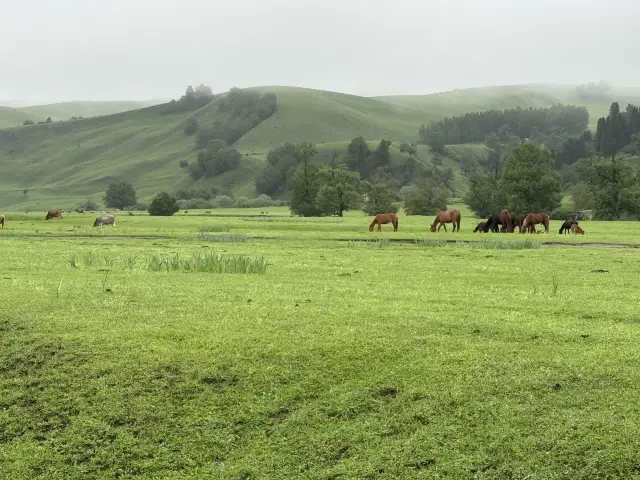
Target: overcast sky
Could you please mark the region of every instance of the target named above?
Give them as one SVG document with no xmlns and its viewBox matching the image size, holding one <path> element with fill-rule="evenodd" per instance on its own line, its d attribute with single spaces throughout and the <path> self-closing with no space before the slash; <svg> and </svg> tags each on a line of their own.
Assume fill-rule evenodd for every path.
<svg viewBox="0 0 640 480">
<path fill-rule="evenodd" d="M 392 0 L 27 0 L 0 2 L 0 100 L 46 101 L 169 98 L 181 95 L 188 84 L 206 83 L 217 93 L 233 86 L 292 85 L 365 95 L 420 94 L 477 86 L 523 83 L 582 83 L 604 79 L 615 85 L 640 85 L 639 0 Z"/>
</svg>

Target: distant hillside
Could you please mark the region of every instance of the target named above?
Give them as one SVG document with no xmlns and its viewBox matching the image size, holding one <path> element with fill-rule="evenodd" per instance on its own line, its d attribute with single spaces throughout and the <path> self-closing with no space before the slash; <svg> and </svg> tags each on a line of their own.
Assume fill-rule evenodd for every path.
<svg viewBox="0 0 640 480">
<path fill-rule="evenodd" d="M 214 122 L 219 114 L 215 101 L 195 112 L 163 115 L 161 105 L 76 121 L 26 127 L 3 128 L 0 132 L 0 207 L 4 210 L 61 206 L 65 208 L 89 196 L 99 201 L 107 184 L 114 179 L 127 179 L 134 183 L 142 200 L 148 200 L 158 191 L 190 183 L 185 170 L 179 167 L 180 160 L 194 161 L 196 152 L 193 137 L 184 134 L 184 123 L 192 116 L 204 125 Z M 264 163 L 267 150 L 287 142 L 311 141 L 318 144 L 319 150 L 347 145 L 352 138 L 360 136 L 373 143 L 385 138 L 392 140 L 395 149 L 401 141 L 416 141 L 420 124 L 471 111 L 522 106 L 546 107 L 561 102 L 587 106 L 590 113 L 590 124 L 595 124 L 598 116 L 606 112 L 612 100 L 640 103 L 640 90 L 610 91 L 610 96 L 596 101 L 579 101 L 572 86 L 544 86 L 528 85 L 469 89 L 422 96 L 399 96 L 368 98 L 331 92 L 291 87 L 258 87 L 259 92 L 273 91 L 277 95 L 278 111 L 242 137 L 233 145 L 244 154 L 239 168 L 213 178 L 212 183 L 230 188 L 238 195 L 254 196 L 253 179 Z M 54 116 L 56 111 L 67 118 L 80 115 L 88 117 L 85 102 L 9 110 L 0 115 L 12 115 L 11 126 L 21 123 L 22 115 Z M 457 150 L 477 148 L 480 155 L 483 147 L 460 145 L 451 150 L 451 156 L 443 159 L 444 164 L 459 172 L 455 159 Z M 460 189 L 465 189 L 465 179 L 458 176 L 453 183 Z M 429 152 L 422 148 L 418 151 L 422 161 L 428 161 Z M 101 102 L 89 102 L 97 115 Z"/>
<path fill-rule="evenodd" d="M 147 101 L 78 101 L 14 108 L 0 106 L 0 128 L 13 127 L 21 124 L 25 120 L 31 120 L 35 122 L 44 121 L 49 117 L 54 121 L 63 120 L 67 120 L 73 117 L 90 117 L 108 115 L 143 108 L 161 103 L 161 100 L 149 100 Z"/>
</svg>

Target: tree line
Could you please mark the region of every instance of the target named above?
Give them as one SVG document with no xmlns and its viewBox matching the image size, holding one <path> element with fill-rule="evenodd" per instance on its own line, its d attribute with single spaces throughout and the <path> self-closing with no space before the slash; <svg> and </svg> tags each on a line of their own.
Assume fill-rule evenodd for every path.
<svg viewBox="0 0 640 480">
<path fill-rule="evenodd" d="M 621 111 L 618 102 L 613 102 L 610 107 L 608 117 L 602 117 L 598 119 L 595 137 L 595 148 L 597 152 L 608 154 L 621 150 L 625 147 L 640 140 L 640 112 L 637 106 L 628 104 L 624 112 Z"/>
<path fill-rule="evenodd" d="M 419 142 L 428 145 L 435 151 L 443 152 L 446 145 L 483 142 L 488 134 L 497 132 L 501 127 L 506 126 L 513 134 L 522 139 L 530 137 L 534 132 L 534 128 L 541 132 L 546 133 L 557 127 L 571 135 L 579 135 L 586 129 L 589 119 L 589 114 L 585 107 L 559 104 L 548 108 L 532 108 L 524 109 L 520 107 L 510 109 L 468 113 L 458 116 L 448 117 L 440 121 L 431 123 L 427 126 L 421 125 L 419 129 Z"/>
</svg>

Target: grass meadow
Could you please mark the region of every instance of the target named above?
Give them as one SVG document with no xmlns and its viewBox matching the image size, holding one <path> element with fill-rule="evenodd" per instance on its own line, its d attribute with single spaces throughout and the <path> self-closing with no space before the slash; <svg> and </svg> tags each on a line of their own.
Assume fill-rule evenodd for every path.
<svg viewBox="0 0 640 480">
<path fill-rule="evenodd" d="M 343 218 L 297 218 L 281 208 L 181 212 L 169 218 L 119 213 L 116 227 L 91 228 L 95 215 L 68 213 L 63 220 L 44 221 L 44 214 L 4 212 L 8 220 L 0 235 L 2 254 L 0 328 L 0 477 L 10 479 L 91 479 L 114 478 L 167 479 L 333 479 L 494 478 L 543 479 L 639 478 L 640 385 L 638 276 L 640 257 L 637 249 L 594 246 L 602 243 L 639 244 L 640 228 L 636 222 L 581 222 L 586 236 L 559 236 L 560 221 L 552 221 L 550 235 L 472 234 L 476 221 L 463 209 L 462 233 L 429 233 L 430 217 L 407 217 L 401 213 L 398 233 L 387 224 L 380 233 L 367 231 L 371 217 L 351 211 Z"/>
</svg>

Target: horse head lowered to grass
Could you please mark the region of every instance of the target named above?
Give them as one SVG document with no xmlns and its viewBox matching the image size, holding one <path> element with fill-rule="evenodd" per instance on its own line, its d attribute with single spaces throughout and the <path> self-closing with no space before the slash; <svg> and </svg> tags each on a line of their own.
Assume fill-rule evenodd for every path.
<svg viewBox="0 0 640 480">
<path fill-rule="evenodd" d="M 93 228 L 98 226 L 102 227 L 104 225 L 111 225 L 115 228 L 115 221 L 116 217 L 113 215 L 102 215 L 98 217 L 97 217 L 93 224 Z"/>
<path fill-rule="evenodd" d="M 398 230 L 398 216 L 394 213 L 385 213 L 383 214 L 377 214 L 369 226 L 369 231 L 373 231 L 376 224 L 378 225 L 378 231 L 381 231 L 382 224 L 386 224 L 391 223 L 394 228 L 394 232 Z"/>
<path fill-rule="evenodd" d="M 459 211 L 455 210 L 447 210 L 445 211 L 440 211 L 437 213 L 433 223 L 430 226 L 430 231 L 433 232 L 439 231 L 441 227 L 444 227 L 445 231 L 447 231 L 446 227 L 446 223 L 453 223 L 453 232 L 460 231 L 460 226 L 461 216 Z"/>
<path fill-rule="evenodd" d="M 535 224 L 542 224 L 545 230 L 545 234 L 549 234 L 549 216 L 545 213 L 531 213 L 526 216 L 523 222 L 521 233 L 523 232 L 531 233 L 535 233 Z"/>
</svg>

